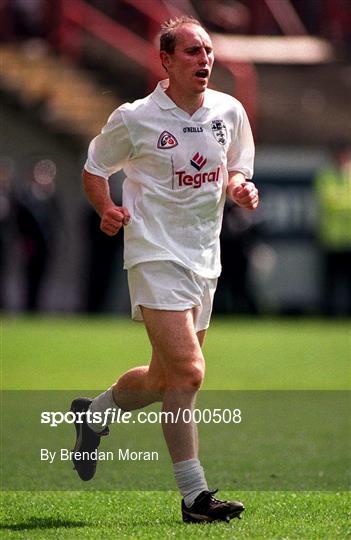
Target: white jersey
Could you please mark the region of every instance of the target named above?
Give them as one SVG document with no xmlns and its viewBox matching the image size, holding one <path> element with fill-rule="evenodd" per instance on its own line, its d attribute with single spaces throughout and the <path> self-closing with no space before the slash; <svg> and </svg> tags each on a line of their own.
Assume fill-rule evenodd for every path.
<svg viewBox="0 0 351 540">
<path fill-rule="evenodd" d="M 131 214 L 130 223 L 124 228 L 125 234 L 124 267 L 128 269 L 141 262 L 160 260 L 172 260 L 204 277 L 217 278 L 221 272 L 219 239 L 227 187 L 228 171 L 241 171 L 249 180 L 253 175 L 254 144 L 247 116 L 241 104 L 234 98 L 226 94 L 206 89 L 203 105 L 191 116 L 175 104 L 165 93 L 168 83 L 166 79 L 160 82 L 153 93 L 143 99 L 123 105 L 114 111 L 102 131 L 90 144 L 85 169 L 92 174 L 107 178 L 122 168 L 126 175 L 123 187 L 123 204 Z"/>
</svg>

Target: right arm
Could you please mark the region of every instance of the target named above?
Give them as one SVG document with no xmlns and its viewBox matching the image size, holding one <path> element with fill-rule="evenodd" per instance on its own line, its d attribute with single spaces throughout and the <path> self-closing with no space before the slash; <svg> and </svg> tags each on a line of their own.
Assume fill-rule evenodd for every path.
<svg viewBox="0 0 351 540">
<path fill-rule="evenodd" d="M 99 215 L 101 219 L 100 227 L 103 232 L 109 236 L 113 236 L 118 233 L 121 227 L 128 224 L 130 219 L 130 215 L 127 209 L 116 205 L 111 199 L 108 178 L 123 167 L 124 163 L 129 159 L 133 151 L 133 146 L 130 139 L 129 133 L 124 123 L 120 110 L 118 108 L 111 116 L 99 135 L 93 139 L 89 146 L 88 154 L 88 158 L 82 173 L 84 189 L 88 199 Z"/>
<path fill-rule="evenodd" d="M 109 236 L 113 236 L 118 233 L 122 226 L 128 224 L 130 219 L 130 214 L 126 208 L 117 206 L 111 199 L 108 181 L 104 178 L 90 173 L 84 169 L 82 174 L 84 189 L 89 201 L 101 218 L 100 229 Z"/>
</svg>

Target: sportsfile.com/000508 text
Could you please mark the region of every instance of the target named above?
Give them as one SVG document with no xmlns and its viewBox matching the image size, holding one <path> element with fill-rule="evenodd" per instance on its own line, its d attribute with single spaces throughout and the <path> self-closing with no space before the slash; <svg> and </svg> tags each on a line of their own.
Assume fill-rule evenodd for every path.
<svg viewBox="0 0 351 540">
<path fill-rule="evenodd" d="M 53 428 L 63 423 L 71 424 L 75 423 L 83 423 L 85 417 L 88 423 L 107 425 L 111 423 L 131 424 L 129 423 L 142 424 L 155 424 L 160 423 L 175 424 L 179 422 L 188 423 L 192 422 L 196 424 L 202 423 L 207 424 L 213 423 L 218 424 L 222 423 L 227 424 L 238 424 L 242 422 L 242 413 L 240 409 L 218 408 L 211 409 L 207 408 L 201 409 L 197 408 L 193 410 L 185 408 L 179 408 L 175 411 L 139 411 L 137 414 L 119 409 L 113 409 L 109 408 L 103 412 L 80 412 L 42 411 L 40 418 L 41 424 L 46 424 Z"/>
</svg>

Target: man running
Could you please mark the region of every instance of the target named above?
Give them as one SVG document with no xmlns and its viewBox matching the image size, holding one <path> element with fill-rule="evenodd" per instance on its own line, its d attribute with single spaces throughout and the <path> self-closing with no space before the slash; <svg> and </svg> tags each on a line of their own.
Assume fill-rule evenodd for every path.
<svg viewBox="0 0 351 540">
<path fill-rule="evenodd" d="M 125 264 L 128 274 L 133 319 L 144 321 L 152 347 L 150 365 L 137 367 L 125 373 L 105 392 L 94 399 L 80 398 L 73 401 L 71 410 L 78 412 L 90 410 L 103 413 L 110 408 L 132 411 L 158 401 L 162 403 L 162 411 L 169 412 L 194 408 L 196 396 L 204 377 L 205 365 L 202 347 L 209 324 L 217 281 L 221 271 L 219 241 L 224 203 L 227 197 L 243 208 L 254 210 L 258 204 L 258 191 L 250 179 L 253 173 L 254 145 L 249 123 L 242 105 L 233 97 L 207 88 L 214 58 L 210 37 L 198 21 L 187 16 L 167 22 L 162 26 L 160 40 L 160 58 L 169 78 L 158 84 L 154 92 L 145 98 L 123 105 L 113 112 L 101 133 L 91 142 L 83 175 L 85 191 L 89 200 L 101 218 L 101 229 L 109 236 L 115 235 L 123 226 L 125 235 Z M 182 496 L 182 515 L 185 522 L 224 520 L 239 517 L 244 508 L 243 503 L 216 500 L 209 489 L 199 460 L 196 424 L 179 421 L 175 424 L 163 423 L 163 432 L 173 464 L 175 479 Z M 77 435 L 75 451 L 90 451 L 97 448 L 103 435 L 109 434 L 108 426 L 85 422 L 81 424 L 76 423 Z M 122 168 L 126 175 L 123 187 L 123 207 L 114 205 L 109 193 L 108 178 Z M 95 474 L 96 460 L 74 461 L 76 470 L 83 480 L 90 480 Z"/>
</svg>

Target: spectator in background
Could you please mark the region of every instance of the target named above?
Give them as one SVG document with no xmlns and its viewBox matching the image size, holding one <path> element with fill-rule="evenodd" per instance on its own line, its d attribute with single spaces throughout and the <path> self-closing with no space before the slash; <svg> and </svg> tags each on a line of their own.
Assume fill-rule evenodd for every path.
<svg viewBox="0 0 351 540">
<path fill-rule="evenodd" d="M 334 164 L 329 168 L 322 171 L 317 175 L 315 185 L 318 208 L 318 237 L 322 253 L 323 267 L 322 312 L 327 316 L 340 315 L 351 315 L 351 145 L 342 145 L 336 149 L 334 157 Z"/>
<path fill-rule="evenodd" d="M 1 157 L 0 160 L 0 309 L 3 309 L 6 305 L 5 282 L 6 284 L 6 269 L 14 234 L 13 212 L 14 198 L 13 188 L 12 184 L 13 180 L 14 166 L 13 161 L 7 157 Z"/>
<path fill-rule="evenodd" d="M 55 183 L 56 167 L 52 161 L 44 159 L 37 162 L 30 174 L 29 185 L 19 198 L 16 214 L 18 231 L 20 238 L 20 248 L 24 271 L 25 281 L 25 308 L 29 311 L 37 311 L 39 307 L 39 297 L 43 281 L 56 243 L 60 220 L 60 214 L 58 202 L 55 193 Z"/>
<path fill-rule="evenodd" d="M 121 273 L 115 270 L 123 266 L 123 229 L 117 237 L 112 238 L 103 233 L 100 228 L 100 220 L 98 215 L 91 206 L 85 206 L 82 214 L 83 228 L 85 234 L 82 270 L 82 296 L 80 304 L 83 310 L 89 313 L 99 313 L 109 311 L 111 295 L 114 287 L 118 290 L 119 280 L 118 275 Z M 114 180 L 110 182 L 110 191 L 112 199 L 118 205 L 122 205 L 122 183 L 124 175 L 117 176 Z"/>
<path fill-rule="evenodd" d="M 251 286 L 249 280 L 249 273 L 250 253 L 257 236 L 257 226 L 253 214 L 246 212 L 241 208 L 227 200 L 224 211 L 221 238 L 221 250 L 222 272 L 214 304 L 215 310 L 228 313 L 242 313 L 257 314 L 257 309 L 256 300 Z"/>
<path fill-rule="evenodd" d="M 118 256 L 122 262 L 123 254 L 123 234 L 119 235 L 115 238 L 109 237 L 100 230 L 100 219 L 97 213 L 89 207 L 84 216 L 84 224 L 88 234 L 87 240 L 85 243 L 86 248 L 84 270 L 86 287 L 84 288 L 82 301 L 83 309 L 89 313 L 98 313 L 106 310 L 106 304 L 118 261 L 117 260 Z"/>
</svg>

